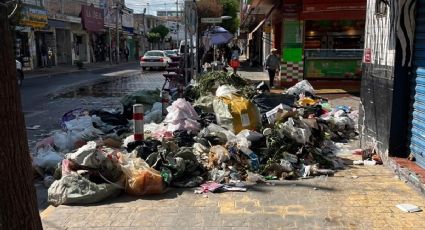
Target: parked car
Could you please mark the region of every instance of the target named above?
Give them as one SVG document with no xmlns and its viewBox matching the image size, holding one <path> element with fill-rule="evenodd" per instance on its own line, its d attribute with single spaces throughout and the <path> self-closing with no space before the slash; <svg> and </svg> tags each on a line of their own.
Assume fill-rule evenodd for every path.
<svg viewBox="0 0 425 230">
<path fill-rule="evenodd" d="M 179 60 L 180 60 L 180 56 L 178 54 L 177 50 L 165 50 L 165 52 L 167 55 L 168 56 L 169 56 L 172 61 L 175 62 Z"/>
<path fill-rule="evenodd" d="M 165 53 L 169 56 L 178 56 L 178 53 L 174 50 L 165 50 Z"/>
<path fill-rule="evenodd" d="M 171 61 L 170 56 L 169 58 L 165 52 L 166 51 L 158 50 L 153 50 L 151 51 L 147 51 L 144 55 L 144 56 L 140 58 L 140 65 L 144 71 L 147 68 L 157 68 L 164 69 L 168 66 Z"/>
<path fill-rule="evenodd" d="M 20 61 L 16 60 L 15 59 L 16 63 L 17 77 L 17 81 L 19 86 L 22 85 L 22 82 L 24 78 L 24 75 L 22 67 L 22 63 Z"/>
</svg>

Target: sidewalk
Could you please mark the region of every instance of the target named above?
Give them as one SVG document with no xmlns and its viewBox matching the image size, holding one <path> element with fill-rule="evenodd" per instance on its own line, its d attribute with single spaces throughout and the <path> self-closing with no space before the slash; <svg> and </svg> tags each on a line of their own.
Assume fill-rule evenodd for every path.
<svg viewBox="0 0 425 230">
<path fill-rule="evenodd" d="M 416 192 L 404 182 L 400 180 L 387 168 L 382 166 L 349 166 L 344 170 L 339 171 L 334 177 L 320 177 L 306 180 L 286 181 L 278 181 L 273 185 L 257 185 L 249 188 L 248 192 L 243 193 L 231 192 L 216 194 L 210 193 L 206 196 L 194 194 L 192 189 L 172 189 L 163 195 L 140 197 L 134 197 L 126 195 L 94 205 L 49 207 L 41 215 L 44 229 L 146 229 L 203 229 L 208 230 L 225 229 L 337 229 L 422 229 L 425 225 L 425 212 L 411 213 L 404 213 L 394 206 L 403 203 L 411 203 L 425 209 L 425 198 Z M 357 159 L 361 156 L 354 157 L 350 154 L 345 157 L 351 159 Z"/>
<path fill-rule="evenodd" d="M 318 80 L 314 81 L 310 81 L 310 83 L 315 89 L 317 94 L 344 94 L 349 93 L 360 94 L 360 81 L 346 80 L 332 80 L 334 81 L 326 80 Z M 250 80 L 256 83 L 263 81 L 265 81 L 268 85 L 269 81 L 268 75 L 266 71 L 264 71 L 263 67 L 250 67 L 247 61 L 245 56 L 241 56 L 240 59 L 241 65 L 238 70 L 238 74 L 243 78 Z M 278 88 L 272 91 L 277 92 L 281 92 L 285 89 L 290 87 L 290 85 L 287 85 L 281 88 L 278 84 Z M 276 78 L 280 78 L 278 75 Z"/>
<path fill-rule="evenodd" d="M 27 79 L 41 77 L 45 76 L 49 76 L 65 74 L 70 74 L 78 72 L 87 71 L 93 71 L 103 69 L 113 68 L 128 65 L 133 65 L 139 62 L 137 61 L 131 61 L 127 62 L 122 62 L 119 64 L 111 64 L 108 62 L 96 63 L 84 64 L 84 66 L 81 70 L 76 67 L 78 66 L 72 65 L 65 65 L 53 66 L 50 68 L 40 68 L 24 72 L 26 80 Z"/>
</svg>

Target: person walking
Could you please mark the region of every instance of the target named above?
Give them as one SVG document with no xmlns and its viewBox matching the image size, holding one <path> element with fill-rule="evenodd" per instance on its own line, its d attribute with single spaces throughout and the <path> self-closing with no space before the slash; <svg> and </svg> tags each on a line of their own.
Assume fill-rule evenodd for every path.
<svg viewBox="0 0 425 230">
<path fill-rule="evenodd" d="M 126 45 L 125 47 L 124 53 L 126 60 L 127 63 L 129 60 L 129 49 Z"/>
<path fill-rule="evenodd" d="M 277 54 L 277 49 L 273 48 L 271 49 L 271 53 L 267 56 L 265 64 L 265 66 L 268 72 L 269 78 L 269 84 L 270 88 L 275 88 L 273 84 L 274 84 L 274 80 L 275 78 L 276 72 L 279 68 L 280 64 L 280 59 L 278 55 Z"/>
<path fill-rule="evenodd" d="M 48 65 L 48 49 L 45 43 L 43 42 L 41 46 L 41 52 L 42 68 L 47 67 Z"/>
</svg>

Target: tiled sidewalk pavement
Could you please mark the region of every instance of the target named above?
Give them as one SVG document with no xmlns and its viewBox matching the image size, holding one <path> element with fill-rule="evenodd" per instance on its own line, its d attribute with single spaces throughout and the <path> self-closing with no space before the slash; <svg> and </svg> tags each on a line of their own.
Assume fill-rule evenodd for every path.
<svg viewBox="0 0 425 230">
<path fill-rule="evenodd" d="M 314 179 L 276 182 L 275 186 L 269 185 L 258 185 L 251 187 L 247 193 L 232 193 L 210 194 L 206 196 L 194 194 L 192 189 L 173 189 L 163 195 L 140 198 L 123 195 L 99 204 L 80 206 L 60 206 L 56 208 L 50 207 L 42 213 L 43 229 L 198 229 L 212 230 L 217 229 L 395 229 L 425 229 L 425 213 L 403 213 L 394 206 L 401 203 L 412 203 L 425 209 L 425 197 L 415 191 L 405 183 L 397 178 L 384 166 L 350 166 L 345 170 L 340 171 L 333 177 L 319 177 Z M 359 176 L 355 180 L 352 176 Z"/>
</svg>

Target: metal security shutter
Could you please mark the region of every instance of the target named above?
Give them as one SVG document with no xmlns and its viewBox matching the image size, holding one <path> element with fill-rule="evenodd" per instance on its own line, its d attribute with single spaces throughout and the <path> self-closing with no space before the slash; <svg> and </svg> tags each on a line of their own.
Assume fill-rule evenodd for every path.
<svg viewBox="0 0 425 230">
<path fill-rule="evenodd" d="M 414 99 L 412 119 L 411 141 L 411 145 L 410 147 L 411 151 L 415 156 L 417 164 L 423 168 L 425 168 L 425 0 L 418 0 L 416 10 L 417 8 L 416 16 L 415 47 L 414 59 L 416 75 L 415 82 Z"/>
</svg>

